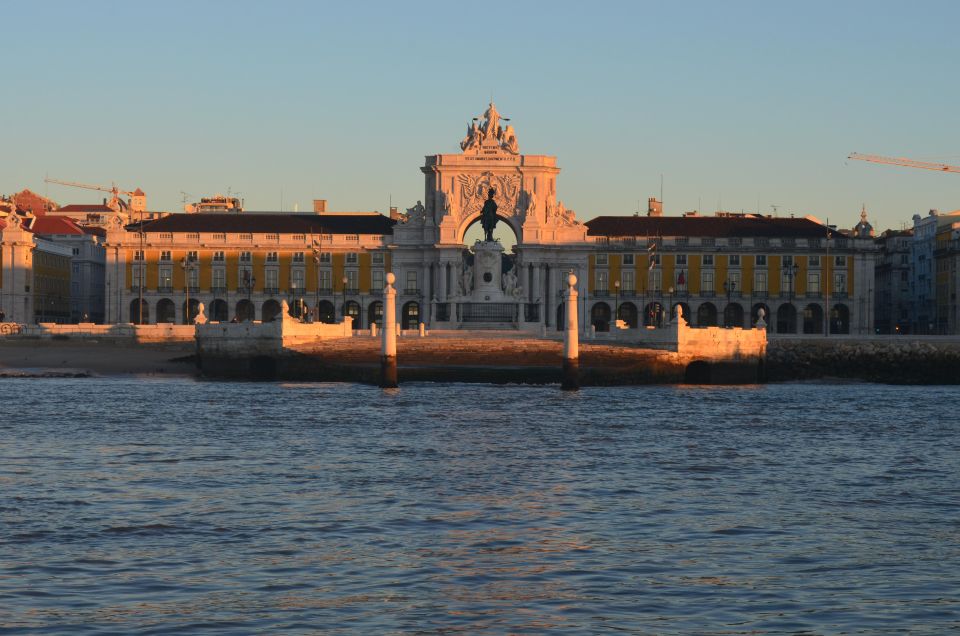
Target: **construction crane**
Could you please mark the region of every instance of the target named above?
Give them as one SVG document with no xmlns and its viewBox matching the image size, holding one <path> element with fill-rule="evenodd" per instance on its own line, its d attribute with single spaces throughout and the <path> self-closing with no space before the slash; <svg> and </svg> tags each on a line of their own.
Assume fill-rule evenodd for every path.
<svg viewBox="0 0 960 636">
<path fill-rule="evenodd" d="M 107 206 L 116 211 L 120 211 L 122 207 L 126 205 L 119 198 L 120 193 L 131 197 L 136 196 L 133 192 L 123 190 L 114 185 L 110 187 L 73 182 L 64 181 L 50 178 L 45 178 L 45 182 L 68 186 L 100 191 L 106 192 L 110 192 L 112 196 Z"/>
<path fill-rule="evenodd" d="M 926 162 L 904 158 L 894 158 L 876 155 L 866 155 L 858 153 L 852 153 L 847 158 L 864 161 L 885 164 L 924 169 L 942 172 L 947 172 L 960 173 L 960 166 L 956 166 L 945 164 Z"/>
</svg>

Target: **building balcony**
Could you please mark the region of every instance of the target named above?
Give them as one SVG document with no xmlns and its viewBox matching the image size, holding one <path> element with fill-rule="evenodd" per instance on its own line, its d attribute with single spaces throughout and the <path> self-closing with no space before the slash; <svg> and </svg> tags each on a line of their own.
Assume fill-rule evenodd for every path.
<svg viewBox="0 0 960 636">
<path fill-rule="evenodd" d="M 848 292 L 844 291 L 839 291 L 841 292 L 833 292 L 832 294 L 832 298 L 837 299 L 846 299 L 850 298 Z"/>
<path fill-rule="evenodd" d="M 290 287 L 288 290 L 288 294 L 292 296 L 301 296 L 306 294 L 306 289 L 303 287 Z"/>
<path fill-rule="evenodd" d="M 634 297 L 638 294 L 635 289 L 620 289 L 619 295 L 624 298 L 630 298 Z"/>
<path fill-rule="evenodd" d="M 201 288 L 197 285 L 192 285 L 188 286 L 185 286 L 185 290 L 189 291 L 189 293 L 199 293 L 200 289 Z"/>
<path fill-rule="evenodd" d="M 158 286 L 157 289 L 157 293 L 168 294 L 172 294 L 173 290 L 172 286 Z"/>
<path fill-rule="evenodd" d="M 404 294 L 409 295 L 419 295 L 420 292 L 418 288 L 414 287 L 415 288 L 405 288 L 404 290 Z"/>
<path fill-rule="evenodd" d="M 701 290 L 699 294 L 699 296 L 707 298 L 710 298 L 715 297 L 716 294 L 714 290 Z"/>
<path fill-rule="evenodd" d="M 266 295 L 274 296 L 279 294 L 279 288 L 277 287 L 264 287 L 263 292 Z"/>
<path fill-rule="evenodd" d="M 359 288 L 346 288 L 344 292 L 348 295 L 358 295 L 359 293 Z"/>
<path fill-rule="evenodd" d="M 751 293 L 752 297 L 761 299 L 765 299 L 769 297 L 769 292 L 765 290 L 761 290 L 763 291 L 755 291 Z"/>
<path fill-rule="evenodd" d="M 596 298 L 605 298 L 610 296 L 609 290 L 605 289 L 598 289 L 593 291 L 592 295 Z"/>
<path fill-rule="evenodd" d="M 209 289 L 215 295 L 225 295 L 227 292 L 227 287 L 223 286 L 214 286 Z"/>
<path fill-rule="evenodd" d="M 332 288 L 326 287 L 320 287 L 322 288 L 318 288 L 317 293 L 324 296 L 329 296 L 333 295 L 333 291 Z"/>
</svg>

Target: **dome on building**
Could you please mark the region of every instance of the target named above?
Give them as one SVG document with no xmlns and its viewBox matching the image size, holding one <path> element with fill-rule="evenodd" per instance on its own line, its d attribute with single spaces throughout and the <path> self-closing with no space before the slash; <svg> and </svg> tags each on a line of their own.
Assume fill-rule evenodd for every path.
<svg viewBox="0 0 960 636">
<path fill-rule="evenodd" d="M 870 238 L 874 237 L 875 233 L 873 226 L 867 221 L 867 213 L 864 205 L 861 212 L 860 220 L 853 229 L 854 236 L 857 238 Z"/>
</svg>

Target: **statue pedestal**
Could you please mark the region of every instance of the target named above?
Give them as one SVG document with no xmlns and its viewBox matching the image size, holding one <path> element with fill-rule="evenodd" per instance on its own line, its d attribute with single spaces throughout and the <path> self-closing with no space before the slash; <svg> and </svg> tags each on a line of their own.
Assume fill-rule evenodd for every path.
<svg viewBox="0 0 960 636">
<path fill-rule="evenodd" d="M 498 241 L 477 241 L 472 248 L 474 255 L 474 265 L 473 269 L 474 279 L 473 290 L 470 299 L 475 302 L 503 302 L 508 300 L 502 289 L 502 256 L 504 249 Z"/>
</svg>

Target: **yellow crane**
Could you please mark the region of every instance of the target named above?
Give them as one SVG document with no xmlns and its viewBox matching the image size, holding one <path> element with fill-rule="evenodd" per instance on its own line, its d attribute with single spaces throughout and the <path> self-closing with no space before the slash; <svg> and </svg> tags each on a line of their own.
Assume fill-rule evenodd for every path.
<svg viewBox="0 0 960 636">
<path fill-rule="evenodd" d="M 856 153 L 851 153 L 847 158 L 876 163 L 917 168 L 936 171 L 960 173 L 960 166 L 956 166 L 945 164 L 920 161 L 906 158 L 894 158 L 877 155 L 871 155 Z"/>
<path fill-rule="evenodd" d="M 122 208 L 128 206 L 118 196 L 122 194 L 131 197 L 136 196 L 134 192 L 123 190 L 114 185 L 108 187 L 104 186 L 65 181 L 49 178 L 45 178 L 44 182 L 99 191 L 110 192 L 112 196 L 110 202 L 106 205 L 115 211 L 119 212 Z"/>
</svg>

